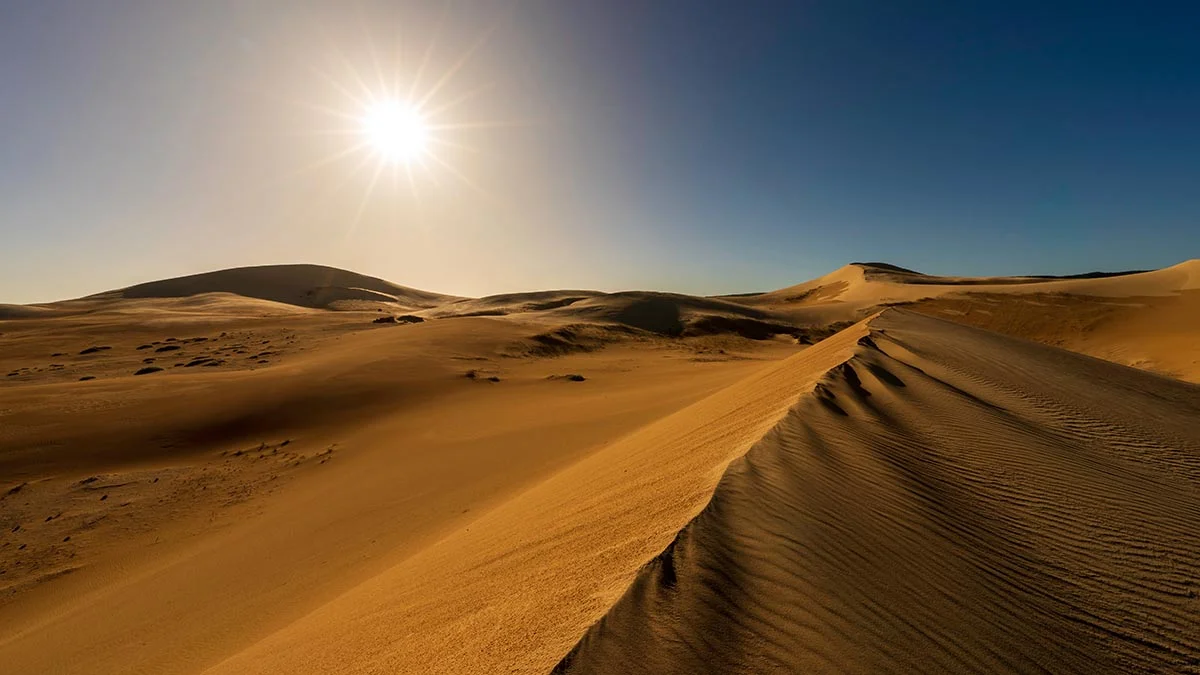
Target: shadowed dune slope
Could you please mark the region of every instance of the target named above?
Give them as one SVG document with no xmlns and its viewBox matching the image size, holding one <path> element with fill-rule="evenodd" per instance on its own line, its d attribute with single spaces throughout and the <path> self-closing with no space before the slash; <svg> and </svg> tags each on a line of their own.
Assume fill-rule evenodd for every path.
<svg viewBox="0 0 1200 675">
<path fill-rule="evenodd" d="M 50 310 L 45 308 L 31 305 L 0 304 L 0 320 L 8 320 L 30 318 L 41 318 L 50 314 Z"/>
<path fill-rule="evenodd" d="M 1200 388 L 1095 359 L 904 311 L 890 310 L 868 322 L 869 334 L 742 457 L 729 465 L 706 507 L 638 574 L 626 591 L 556 667 L 559 673 L 964 672 L 1200 672 Z"/>
<path fill-rule="evenodd" d="M 669 336 L 733 333 L 758 339 L 778 334 L 799 334 L 803 332 L 785 317 L 769 310 L 752 307 L 718 298 L 709 298 L 662 292 L 632 291 L 609 293 L 567 290 L 531 293 L 509 294 L 462 300 L 446 304 L 425 313 L 428 317 L 441 318 L 451 317 L 516 315 L 558 324 L 598 324 L 623 327 Z"/>
<path fill-rule="evenodd" d="M 235 268 L 145 283 L 88 297 L 88 300 L 151 298 L 173 298 L 220 292 L 310 308 L 325 308 L 336 302 L 355 301 L 387 302 L 415 308 L 432 307 L 452 299 L 448 296 L 398 285 L 381 279 L 321 265 L 292 264 Z"/>
</svg>

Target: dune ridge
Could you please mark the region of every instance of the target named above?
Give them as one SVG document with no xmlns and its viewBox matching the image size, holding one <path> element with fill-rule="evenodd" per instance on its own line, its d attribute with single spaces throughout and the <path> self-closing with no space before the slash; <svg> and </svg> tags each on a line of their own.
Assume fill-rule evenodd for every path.
<svg viewBox="0 0 1200 675">
<path fill-rule="evenodd" d="M 595 451 L 414 556 L 206 671 L 206 675 L 294 672 L 358 673 L 379 672 L 477 673 L 486 672 L 545 673 L 622 592 L 641 565 L 703 507 L 726 464 L 768 431 L 827 370 L 848 358 L 865 329 L 862 322 L 798 354 L 769 365 L 742 380 Z"/>
<path fill-rule="evenodd" d="M 734 299 L 740 303 L 758 306 L 810 305 L 836 303 L 856 309 L 890 303 L 901 303 L 965 293 L 1045 294 L 1054 293 L 1103 297 L 1165 296 L 1200 289 L 1200 259 L 1192 259 L 1159 270 L 1107 274 L 1097 273 L 1064 277 L 1040 276 L 1018 277 L 949 277 L 929 275 L 884 263 L 851 263 L 819 278 L 766 293 Z"/>
<path fill-rule="evenodd" d="M 882 262 L 851 263 L 819 278 L 773 291 L 710 297 L 648 291 L 553 290 L 464 298 L 423 291 L 343 270 L 316 265 L 274 265 L 232 269 L 145 283 L 80 299 L 36 305 L 0 305 L 0 320 L 34 322 L 72 318 L 91 323 L 136 320 L 199 322 L 218 317 L 283 316 L 317 312 L 404 312 L 426 320 L 492 317 L 546 326 L 538 338 L 547 344 L 524 354 L 556 355 L 629 340 L 726 336 L 761 340 L 779 337 L 807 345 L 885 307 L 904 306 L 932 315 L 1038 341 L 1193 382 L 1200 382 L 1200 343 L 1192 339 L 1200 312 L 1200 260 L 1193 259 L 1153 271 L 1095 272 L 1070 276 L 972 277 L 934 276 Z"/>
<path fill-rule="evenodd" d="M 852 357 L 833 369 L 765 437 L 729 466 L 705 508 L 642 570 L 621 598 L 554 669 L 556 673 L 973 672 L 1200 672 L 1200 604 L 1196 587 L 1200 569 L 1200 388 L 1070 353 L 907 312 L 892 310 L 873 320 Z"/>
</svg>

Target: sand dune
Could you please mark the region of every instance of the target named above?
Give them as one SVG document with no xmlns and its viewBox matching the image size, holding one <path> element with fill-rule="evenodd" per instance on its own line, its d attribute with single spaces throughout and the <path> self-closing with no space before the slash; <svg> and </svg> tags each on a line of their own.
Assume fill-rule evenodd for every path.
<svg viewBox="0 0 1200 675">
<path fill-rule="evenodd" d="M 546 351 L 558 353 L 628 340 L 632 330 L 659 336 L 733 335 L 760 340 L 782 335 L 808 344 L 887 306 L 900 306 L 1200 383 L 1200 343 L 1191 339 L 1200 311 L 1200 260 L 1191 260 L 1164 269 L 1145 272 L 1096 273 L 1064 277 L 945 277 L 928 275 L 886 263 L 853 263 L 812 281 L 771 292 L 709 298 L 642 291 L 611 293 L 583 290 L 540 291 L 461 299 L 414 289 L 346 271 L 312 265 L 285 265 L 235 269 L 146 283 L 73 301 L 24 306 L 0 305 L 0 320 L 31 319 L 78 314 L 144 317 L 149 311 L 176 320 L 222 313 L 230 316 L 281 315 L 303 308 L 410 313 L 423 318 L 507 317 L 545 325 Z M 573 334 L 565 338 L 554 331 L 565 329 Z"/>
<path fill-rule="evenodd" d="M 319 312 L 273 317 L 192 316 L 183 324 L 134 309 L 124 319 L 108 313 L 19 321 L 4 327 L 4 354 L 30 366 L 0 386 L 0 512 L 0 662 L 17 672 L 196 672 L 244 648 L 474 520 L 480 514 L 594 449 L 684 406 L 798 348 L 793 343 L 751 343 L 754 349 L 698 359 L 696 348 L 644 342 L 552 358 L 507 356 L 545 327 L 485 316 L 389 327 L 372 324 L 373 312 Z M 159 358 L 167 370 L 144 376 L 132 375 L 145 358 Z M 171 366 L 214 357 L 218 367 Z M 553 377 L 569 373 L 585 373 L 583 383 Z M 77 382 L 84 371 L 98 379 Z"/>
<path fill-rule="evenodd" d="M 50 311 L 46 308 L 30 305 L 0 304 L 0 320 L 8 320 L 28 318 L 37 318 L 46 316 Z"/>
<path fill-rule="evenodd" d="M 221 292 L 303 307 L 329 307 L 341 302 L 351 301 L 395 303 L 408 308 L 432 307 L 452 299 L 452 297 L 402 286 L 376 278 L 321 265 L 270 265 L 266 266 L 235 268 L 140 284 L 88 297 L 89 300 L 186 297 L 200 294 Z"/>
<path fill-rule="evenodd" d="M 1200 604 L 1195 586 L 1200 570 L 1200 389 L 1107 364 L 894 310 L 870 323 L 870 336 L 724 475 L 706 508 L 644 569 L 621 599 L 556 668 L 563 673 L 947 672 L 1186 672 L 1200 665 Z"/>
<path fill-rule="evenodd" d="M 701 335 L 730 333 L 761 340 L 776 335 L 805 336 L 811 331 L 792 323 L 785 317 L 770 310 L 755 308 L 718 298 L 706 298 L 679 294 L 638 291 L 603 293 L 595 291 L 556 291 L 494 296 L 448 303 L 426 313 L 427 316 L 442 318 L 477 316 L 514 316 L 557 324 L 597 324 L 624 327 L 666 336 Z"/>
<path fill-rule="evenodd" d="M 799 327 L 857 320 L 886 306 L 905 306 L 913 310 L 1033 340 L 1195 382 L 1200 382 L 1200 342 L 1191 338 L 1200 327 L 1200 260 L 1190 260 L 1164 269 L 1145 272 L 1083 275 L 1071 278 L 1039 277 L 936 277 L 880 263 L 854 263 L 817 279 L 768 293 L 727 297 L 730 301 L 765 309 Z"/>
<path fill-rule="evenodd" d="M 880 263 L 853 263 L 817 279 L 767 293 L 731 298 L 739 302 L 756 306 L 809 306 L 837 304 L 846 311 L 967 293 L 1044 294 L 1060 293 L 1086 296 L 1113 297 L 1167 296 L 1200 289 L 1200 260 L 1190 260 L 1167 268 L 1151 271 L 1075 277 L 948 277 L 932 276 Z"/>
<path fill-rule="evenodd" d="M 1200 456 L 1200 391 L 1196 386 L 1036 343 L 1200 381 L 1200 264 L 1193 261 L 1155 272 L 1071 279 L 946 279 L 882 264 L 852 265 L 812 282 L 769 294 L 707 298 L 648 292 L 551 291 L 470 299 L 445 297 L 314 265 L 252 268 L 151 283 L 75 301 L 0 310 L 0 649 L 0 672 L 308 673 L 653 672 L 909 671 L 1188 672 L 1200 663 L 1196 639 Z M 376 323 L 399 314 L 417 314 L 424 322 Z"/>
<path fill-rule="evenodd" d="M 860 325 L 783 361 L 764 367 L 740 382 L 603 446 L 485 513 L 420 552 L 206 672 L 216 674 L 312 671 L 332 673 L 387 672 L 475 673 L 484 672 L 546 673 L 586 628 L 617 598 L 641 565 L 652 556 L 703 506 L 725 465 L 761 437 L 826 370 L 849 357 L 864 328 Z"/>
</svg>

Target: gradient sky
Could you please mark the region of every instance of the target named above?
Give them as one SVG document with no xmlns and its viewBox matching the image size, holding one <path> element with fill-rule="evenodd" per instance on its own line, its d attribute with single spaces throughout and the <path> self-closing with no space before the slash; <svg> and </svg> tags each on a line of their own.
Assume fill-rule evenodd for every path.
<svg viewBox="0 0 1200 675">
<path fill-rule="evenodd" d="M 1140 3 L 752 2 L 558 0 L 379 2 L 101 0 L 0 2 L 0 302 L 38 302 L 77 296 L 143 281 L 240 265 L 310 261 L 342 267 L 428 290 L 471 295 L 546 288 L 653 289 L 703 293 L 767 290 L 819 276 L 852 260 L 881 260 L 932 273 L 976 275 L 1075 272 L 1161 267 L 1200 255 L 1200 5 Z M 363 150 L 326 161 L 360 141 L 352 120 L 363 112 L 352 96 L 376 95 L 393 83 L 431 98 L 446 146 L 412 179 L 388 166 L 370 191 L 377 159 Z"/>
</svg>

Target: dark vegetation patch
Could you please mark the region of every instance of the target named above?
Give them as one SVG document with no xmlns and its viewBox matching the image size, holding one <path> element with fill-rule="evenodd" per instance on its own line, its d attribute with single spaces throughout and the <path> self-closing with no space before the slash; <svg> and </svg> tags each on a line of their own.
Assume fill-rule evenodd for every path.
<svg viewBox="0 0 1200 675">
<path fill-rule="evenodd" d="M 372 323 L 381 324 L 405 324 L 420 323 L 426 321 L 422 317 L 411 315 L 392 316 L 388 316 L 378 317 L 372 321 Z"/>
<path fill-rule="evenodd" d="M 163 368 L 155 366 L 147 366 L 135 371 L 134 375 L 141 375 L 153 373 L 162 371 Z"/>
<path fill-rule="evenodd" d="M 467 371 L 464 375 L 466 378 L 477 381 L 499 382 L 500 378 L 495 375 L 487 375 L 477 370 L 473 369 Z"/>
</svg>

